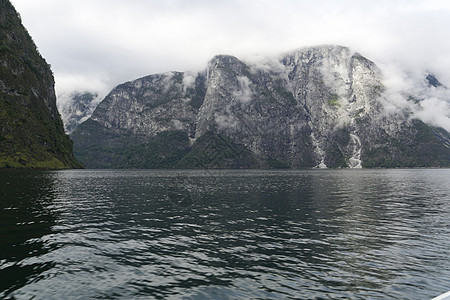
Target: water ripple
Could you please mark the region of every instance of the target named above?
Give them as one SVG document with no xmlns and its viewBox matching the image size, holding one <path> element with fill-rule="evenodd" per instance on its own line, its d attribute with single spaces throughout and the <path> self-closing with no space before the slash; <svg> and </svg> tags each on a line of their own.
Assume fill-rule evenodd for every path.
<svg viewBox="0 0 450 300">
<path fill-rule="evenodd" d="M 80 171 L 53 172 L 5 172 L 0 178 L 0 233 L 0 297 L 20 299 L 86 299 L 163 299 L 275 299 L 322 298 L 345 299 L 418 299 L 431 298 L 449 289 L 450 271 L 450 204 L 449 170 L 236 171 Z"/>
</svg>

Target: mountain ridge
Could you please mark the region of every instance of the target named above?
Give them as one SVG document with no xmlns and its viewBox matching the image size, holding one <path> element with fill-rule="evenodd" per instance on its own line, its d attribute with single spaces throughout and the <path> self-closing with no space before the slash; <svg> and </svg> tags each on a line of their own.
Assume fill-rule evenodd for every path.
<svg viewBox="0 0 450 300">
<path fill-rule="evenodd" d="M 418 120 L 411 120 L 403 113 L 387 115 L 383 109 L 385 89 L 382 78 L 382 73 L 373 62 L 347 47 L 332 45 L 325 45 L 289 51 L 278 59 L 269 60 L 259 64 L 248 64 L 231 55 L 216 55 L 209 61 L 206 71 L 195 74 L 175 72 L 151 75 L 122 84 L 113 89 L 98 106 L 88 121 L 80 125 L 72 134 L 75 144 L 74 152 L 89 167 L 145 167 L 258 168 L 281 167 L 298 168 L 329 167 L 333 168 L 344 167 L 356 168 L 365 167 L 427 167 L 450 166 L 449 134 L 445 130 L 431 127 Z M 163 132 L 181 133 L 177 142 L 182 142 L 176 149 L 166 148 L 175 152 L 172 164 L 139 165 L 139 157 L 144 161 L 147 156 L 165 158 L 164 150 L 154 150 Z M 127 157 L 134 157 L 133 164 L 127 164 Z M 166 147 L 171 142 L 165 141 Z"/>
</svg>

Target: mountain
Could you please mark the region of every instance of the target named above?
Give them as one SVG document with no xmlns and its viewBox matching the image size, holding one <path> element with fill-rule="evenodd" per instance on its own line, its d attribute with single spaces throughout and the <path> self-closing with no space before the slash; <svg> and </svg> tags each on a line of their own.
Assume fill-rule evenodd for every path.
<svg viewBox="0 0 450 300">
<path fill-rule="evenodd" d="M 57 104 L 63 120 L 65 130 L 68 134 L 72 133 L 75 128 L 90 117 L 101 99 L 99 98 L 98 94 L 89 92 L 74 92 L 69 95 L 63 95 L 59 97 Z"/>
<path fill-rule="evenodd" d="M 57 109 L 53 74 L 49 66 L 39 53 L 32 39 L 21 23 L 19 15 L 8 0 L 0 0 L 0 168 L 46 168 L 55 169 L 80 167 L 72 152 L 72 143 L 64 132 L 63 125 Z"/>
<path fill-rule="evenodd" d="M 100 103 L 90 118 L 79 126 L 72 135 L 75 155 L 88 167 L 93 168 L 274 168 L 351 167 L 450 167 L 450 134 L 443 129 L 429 126 L 419 120 L 410 118 L 409 112 L 386 113 L 383 105 L 387 100 L 381 72 L 373 62 L 346 47 L 327 45 L 301 49 L 264 62 L 249 64 L 229 55 L 219 55 L 210 60 L 206 71 L 197 74 L 176 72 L 152 75 L 119 85 Z"/>
<path fill-rule="evenodd" d="M 441 88 L 445 88 L 447 87 L 443 86 L 441 82 L 432 74 L 427 74 L 425 79 L 429 86 L 432 86 L 436 88 L 443 87 Z"/>
</svg>

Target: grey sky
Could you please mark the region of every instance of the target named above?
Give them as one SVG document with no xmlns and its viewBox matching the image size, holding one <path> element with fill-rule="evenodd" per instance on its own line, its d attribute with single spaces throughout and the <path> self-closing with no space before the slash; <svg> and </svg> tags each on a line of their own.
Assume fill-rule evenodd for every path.
<svg viewBox="0 0 450 300">
<path fill-rule="evenodd" d="M 52 66 L 56 78 L 58 95 L 76 90 L 98 91 L 102 96 L 119 83 L 157 72 L 197 70 L 205 67 L 208 60 L 215 54 L 231 54 L 243 59 L 249 56 L 274 54 L 302 47 L 323 44 L 338 44 L 351 47 L 379 65 L 417 74 L 427 71 L 433 72 L 445 85 L 450 86 L 450 1 L 446 0 L 292 0 L 227 0 L 221 1 L 199 0 L 48 0 L 11 0 L 21 15 L 24 24 L 30 32 L 42 54 Z"/>
</svg>

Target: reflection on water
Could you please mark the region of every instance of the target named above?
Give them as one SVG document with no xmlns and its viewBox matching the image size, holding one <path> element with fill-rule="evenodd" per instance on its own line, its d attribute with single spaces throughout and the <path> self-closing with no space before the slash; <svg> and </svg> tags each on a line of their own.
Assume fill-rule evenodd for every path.
<svg viewBox="0 0 450 300">
<path fill-rule="evenodd" d="M 147 298 L 242 299 L 255 298 L 428 299 L 450 289 L 450 195 L 450 170 L 353 170 L 279 171 L 97 171 L 78 170 L 53 172 L 0 171 L 0 298 L 36 299 L 91 298 Z"/>
<path fill-rule="evenodd" d="M 54 181 L 51 174 L 17 171 L 13 172 L 2 172 L 0 176 L 0 277 L 0 289 L 5 295 L 12 291 L 40 278 L 40 274 L 52 268 L 55 264 L 51 262 L 44 263 L 34 259 L 52 251 L 55 245 L 47 245 L 43 242 L 42 237 L 52 232 L 51 228 L 55 225 L 55 217 L 51 205 L 55 196 Z M 18 262 L 28 261 L 25 265 Z"/>
</svg>

